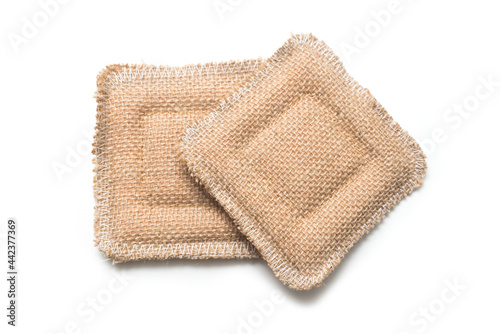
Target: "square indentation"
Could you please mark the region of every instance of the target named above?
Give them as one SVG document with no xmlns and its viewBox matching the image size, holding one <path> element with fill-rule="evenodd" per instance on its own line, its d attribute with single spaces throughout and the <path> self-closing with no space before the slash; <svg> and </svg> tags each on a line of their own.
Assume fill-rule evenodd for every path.
<svg viewBox="0 0 500 334">
<path fill-rule="evenodd" d="M 282 202 L 294 212 L 292 219 L 300 219 L 326 200 L 354 173 L 366 162 L 366 150 L 363 143 L 359 142 L 348 128 L 347 122 L 339 118 L 334 111 L 329 110 L 313 97 L 306 94 L 279 115 L 254 137 L 243 154 L 248 160 L 249 168 L 252 168 L 265 179 Z"/>
<path fill-rule="evenodd" d="M 186 126 L 198 120 L 200 116 L 195 110 L 185 110 L 181 112 L 163 111 L 147 113 L 141 117 L 141 127 L 143 140 L 141 174 L 141 185 L 138 190 L 140 191 L 142 200 L 149 205 L 186 206 L 211 205 L 213 200 L 204 190 L 189 174 L 186 164 L 180 160 L 180 138 L 185 130 Z"/>
</svg>

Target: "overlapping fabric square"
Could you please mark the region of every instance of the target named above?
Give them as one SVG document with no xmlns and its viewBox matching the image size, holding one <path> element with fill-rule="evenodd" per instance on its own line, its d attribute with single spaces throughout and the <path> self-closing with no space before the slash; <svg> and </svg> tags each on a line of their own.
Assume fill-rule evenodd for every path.
<svg viewBox="0 0 500 334">
<path fill-rule="evenodd" d="M 304 290 L 319 285 L 341 261 L 350 248 L 376 225 L 401 200 L 422 183 L 426 169 L 425 157 L 416 141 L 399 126 L 369 92 L 349 76 L 338 58 L 326 44 L 311 35 L 295 35 L 281 47 L 251 79 L 214 112 L 188 129 L 184 137 L 183 152 L 192 175 L 200 181 L 230 215 L 239 228 L 258 250 L 280 280 L 294 289 Z"/>
</svg>

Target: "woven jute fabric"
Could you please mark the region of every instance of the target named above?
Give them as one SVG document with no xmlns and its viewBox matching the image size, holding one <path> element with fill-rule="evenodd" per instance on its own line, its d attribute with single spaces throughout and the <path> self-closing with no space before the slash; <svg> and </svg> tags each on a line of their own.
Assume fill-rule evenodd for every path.
<svg viewBox="0 0 500 334">
<path fill-rule="evenodd" d="M 426 168 L 425 157 L 417 143 L 393 120 L 371 94 L 348 75 L 340 61 L 326 44 L 310 35 L 293 35 L 252 79 L 209 116 L 189 129 L 183 139 L 183 153 L 191 172 L 221 204 L 234 219 L 241 230 L 258 250 L 280 280 L 293 289 L 305 290 L 320 284 L 341 261 L 349 249 L 378 223 L 390 209 L 422 183 Z"/>
<path fill-rule="evenodd" d="M 138 65 L 110 65 L 97 76 L 97 122 L 94 149 L 95 176 L 94 185 L 96 203 L 95 212 L 95 236 L 97 247 L 107 256 L 118 262 L 146 259 L 191 258 L 251 258 L 260 257 L 257 251 L 237 229 L 232 220 L 214 199 L 190 177 L 185 164 L 179 158 L 181 137 L 187 127 L 207 115 L 243 84 L 263 61 L 253 60 L 238 62 L 214 63 L 179 67 L 169 67 Z"/>
</svg>

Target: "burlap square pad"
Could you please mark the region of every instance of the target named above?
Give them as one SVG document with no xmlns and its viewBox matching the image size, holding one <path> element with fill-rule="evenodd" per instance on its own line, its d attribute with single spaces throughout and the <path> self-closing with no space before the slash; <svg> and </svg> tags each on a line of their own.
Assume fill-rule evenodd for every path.
<svg viewBox="0 0 500 334">
<path fill-rule="evenodd" d="M 94 149 L 95 176 L 94 185 L 96 202 L 95 215 L 95 237 L 98 248 L 107 256 L 118 262 L 145 259 L 190 258 L 249 258 L 260 257 L 257 251 L 237 229 L 232 220 L 214 199 L 191 178 L 184 163 L 179 158 L 181 137 L 187 127 L 196 121 L 206 116 L 243 84 L 263 61 L 257 60 L 179 67 L 164 67 L 140 65 L 117 65 L 109 66 L 99 74 L 97 81 L 97 122 Z"/>
<path fill-rule="evenodd" d="M 422 183 L 426 168 L 425 158 L 418 144 L 395 122 L 372 96 L 346 73 L 340 61 L 324 43 L 309 35 L 299 35 L 291 38 L 250 81 L 208 117 L 189 129 L 184 138 L 184 156 L 192 173 L 221 204 L 234 219 L 239 228 L 255 246 L 280 280 L 294 289 L 304 290 L 320 284 L 340 262 L 348 250 L 365 234 L 377 224 L 390 209 Z"/>
</svg>

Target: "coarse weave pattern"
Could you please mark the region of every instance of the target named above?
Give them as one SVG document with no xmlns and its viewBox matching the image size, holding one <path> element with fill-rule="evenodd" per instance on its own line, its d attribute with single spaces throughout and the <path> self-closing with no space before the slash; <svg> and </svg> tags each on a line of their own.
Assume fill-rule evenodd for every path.
<svg viewBox="0 0 500 334">
<path fill-rule="evenodd" d="M 243 84 L 263 61 L 256 60 L 178 67 L 164 67 L 140 65 L 117 65 L 109 66 L 99 74 L 97 81 L 97 122 L 94 149 L 95 176 L 94 183 L 96 204 L 95 211 L 95 237 L 98 248 L 117 262 L 144 259 L 191 258 L 249 258 L 260 257 L 257 251 L 237 229 L 232 220 L 214 199 L 191 178 L 184 163 L 179 158 L 181 136 L 187 127 L 208 114 Z"/>
<path fill-rule="evenodd" d="M 346 73 L 340 61 L 324 43 L 309 35 L 296 35 L 280 48 L 259 72 L 225 103 L 208 117 L 189 129 L 184 138 L 184 155 L 190 170 L 235 220 L 240 229 L 257 248 L 279 279 L 292 288 L 302 290 L 319 285 L 340 262 L 348 250 L 365 234 L 377 224 L 390 209 L 422 183 L 426 168 L 425 158 L 418 144 L 395 122 L 372 96 Z"/>
</svg>

